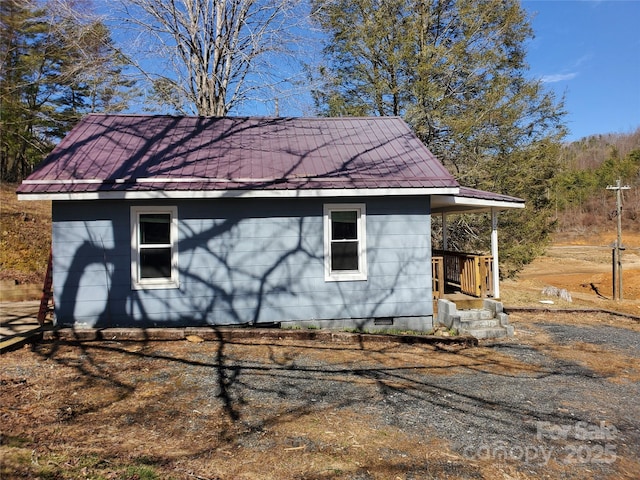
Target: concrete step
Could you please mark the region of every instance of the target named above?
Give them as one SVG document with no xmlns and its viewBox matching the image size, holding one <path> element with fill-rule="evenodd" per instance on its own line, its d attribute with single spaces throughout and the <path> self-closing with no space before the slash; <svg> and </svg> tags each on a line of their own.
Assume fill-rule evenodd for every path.
<svg viewBox="0 0 640 480">
<path fill-rule="evenodd" d="M 508 315 L 504 313 L 502 304 L 498 301 L 483 299 L 483 307 L 476 307 L 464 309 L 460 308 L 454 303 L 447 299 L 440 299 L 438 302 L 438 309 L 437 322 L 449 328 L 457 329 L 459 333 L 471 335 L 479 339 L 492 338 L 501 338 L 507 336 L 513 336 L 514 332 L 514 327 L 508 323 Z"/>
<path fill-rule="evenodd" d="M 490 310 L 486 309 L 468 309 L 466 310 L 458 310 L 457 313 L 460 317 L 460 321 L 469 321 L 488 320 L 494 318 L 494 312 Z"/>
<path fill-rule="evenodd" d="M 498 338 L 503 338 L 509 336 L 513 336 L 513 327 L 509 325 L 505 327 L 481 328 L 464 329 L 460 329 L 458 333 L 471 335 L 477 339 Z"/>
<path fill-rule="evenodd" d="M 463 320 L 461 316 L 460 327 L 462 329 L 467 329 L 490 328 L 501 327 L 499 319 L 493 318 L 484 319 L 476 320 Z"/>
</svg>

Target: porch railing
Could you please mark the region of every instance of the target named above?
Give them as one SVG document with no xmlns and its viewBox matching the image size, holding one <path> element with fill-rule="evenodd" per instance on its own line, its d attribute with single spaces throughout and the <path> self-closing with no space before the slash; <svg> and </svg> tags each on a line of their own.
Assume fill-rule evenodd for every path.
<svg viewBox="0 0 640 480">
<path fill-rule="evenodd" d="M 441 256 L 437 256 L 433 255 L 432 258 L 432 285 L 433 297 L 436 299 L 442 298 L 445 292 L 444 265 L 444 258 Z"/>
<path fill-rule="evenodd" d="M 433 252 L 432 261 L 433 294 L 435 298 L 440 298 L 444 295 L 446 287 L 453 287 L 465 294 L 481 298 L 494 296 L 493 267 L 493 257 L 488 255 L 479 255 L 448 251 L 437 250 Z"/>
</svg>

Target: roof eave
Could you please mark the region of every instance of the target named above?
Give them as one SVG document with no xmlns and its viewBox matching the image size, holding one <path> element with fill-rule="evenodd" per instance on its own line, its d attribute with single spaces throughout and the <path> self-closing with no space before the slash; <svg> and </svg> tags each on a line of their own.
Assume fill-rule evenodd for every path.
<svg viewBox="0 0 640 480">
<path fill-rule="evenodd" d="M 460 191 L 458 186 L 446 186 L 444 187 L 380 188 L 340 188 L 318 189 L 295 189 L 249 190 L 245 189 L 231 190 L 181 190 L 115 191 L 69 192 L 18 193 L 18 200 L 39 200 L 60 201 L 83 200 L 171 200 L 194 199 L 237 198 L 310 198 L 351 197 L 410 196 L 455 195 Z"/>
<path fill-rule="evenodd" d="M 448 195 L 440 196 L 437 201 L 432 203 L 432 213 L 448 213 L 452 214 L 459 213 L 481 213 L 493 210 L 521 209 L 525 208 L 525 200 L 514 198 L 510 200 L 496 200 L 462 197 L 454 195 Z"/>
</svg>

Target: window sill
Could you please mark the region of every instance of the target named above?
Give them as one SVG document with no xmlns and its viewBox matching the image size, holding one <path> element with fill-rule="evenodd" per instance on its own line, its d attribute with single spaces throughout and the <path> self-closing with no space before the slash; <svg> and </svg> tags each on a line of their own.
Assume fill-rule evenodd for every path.
<svg viewBox="0 0 640 480">
<path fill-rule="evenodd" d="M 137 290 L 172 289 L 179 289 L 179 281 L 170 280 L 168 281 L 156 281 L 140 282 L 136 282 L 132 283 L 132 290 Z"/>
<path fill-rule="evenodd" d="M 346 272 L 344 273 L 332 273 L 325 275 L 325 282 L 330 282 L 353 281 L 367 281 L 367 274 L 360 272 Z"/>
</svg>

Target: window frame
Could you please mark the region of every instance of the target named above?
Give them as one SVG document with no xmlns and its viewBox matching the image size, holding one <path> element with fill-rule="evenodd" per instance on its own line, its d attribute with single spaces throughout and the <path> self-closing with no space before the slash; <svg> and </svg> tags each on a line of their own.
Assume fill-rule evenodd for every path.
<svg viewBox="0 0 640 480">
<path fill-rule="evenodd" d="M 131 230 L 131 290 L 164 289 L 179 288 L 178 267 L 178 218 L 176 206 L 132 206 L 130 210 Z M 171 268 L 171 276 L 168 278 L 164 277 L 152 278 L 142 278 L 140 268 L 140 257 L 141 251 L 145 248 L 170 248 Z M 169 229 L 169 244 L 147 244 L 143 247 L 140 241 L 140 217 L 145 214 L 167 214 L 170 216 Z"/>
<path fill-rule="evenodd" d="M 323 215 L 324 239 L 324 255 L 325 281 L 329 282 L 336 281 L 366 281 L 368 277 L 367 274 L 366 243 L 366 206 L 364 203 L 342 204 L 324 204 Z M 356 239 L 358 243 L 358 270 L 331 270 L 331 257 L 333 240 L 332 239 L 332 223 L 331 216 L 332 212 L 345 212 L 348 211 L 355 211 L 357 216 L 356 219 Z"/>
</svg>

